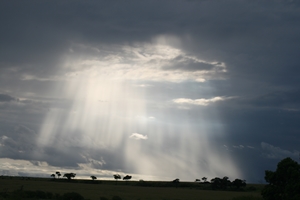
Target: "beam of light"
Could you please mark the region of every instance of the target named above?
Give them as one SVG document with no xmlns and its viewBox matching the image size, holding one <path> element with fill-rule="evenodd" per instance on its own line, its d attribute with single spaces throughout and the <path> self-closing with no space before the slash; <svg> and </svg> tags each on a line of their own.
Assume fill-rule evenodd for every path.
<svg viewBox="0 0 300 200">
<path fill-rule="evenodd" d="M 214 73 L 222 73 L 226 71 L 224 63 L 203 61 L 195 57 L 187 56 L 180 50 L 164 45 L 148 45 L 144 46 L 130 47 L 126 46 L 119 52 L 107 53 L 107 51 L 98 50 L 100 59 L 87 57 L 68 61 L 63 70 L 68 77 L 56 89 L 63 98 L 68 100 L 67 105 L 60 107 L 54 107 L 50 109 L 45 119 L 39 135 L 38 142 L 41 148 L 52 147 L 62 151 L 67 148 L 76 147 L 85 151 L 77 153 L 87 162 L 99 163 L 99 168 L 108 164 L 125 173 L 138 174 L 142 177 L 158 177 L 162 180 L 167 180 L 178 177 L 184 180 L 193 180 L 204 176 L 212 178 L 216 176 L 227 176 L 235 178 L 240 177 L 241 173 L 237 169 L 227 152 L 219 151 L 213 144 L 213 137 L 209 136 L 214 131 L 221 133 L 225 131 L 217 125 L 205 124 L 200 126 L 189 120 L 190 118 L 186 113 L 176 117 L 171 109 L 178 109 L 166 106 L 161 110 L 152 108 L 150 101 L 158 105 L 166 102 L 155 102 L 155 99 L 147 99 L 145 92 L 148 87 L 137 87 L 137 85 L 149 86 L 144 81 L 164 81 L 175 82 L 186 79 L 192 79 L 199 82 L 211 78 Z M 160 70 L 164 66 L 173 64 L 178 56 L 185 60 L 190 59 L 194 62 L 205 63 L 211 66 L 211 71 L 193 72 L 178 71 L 168 72 Z M 196 105 L 200 104 L 206 105 L 211 102 L 222 101 L 222 96 L 214 99 L 202 99 L 192 102 L 186 98 L 177 99 L 178 103 L 187 102 Z M 197 118 L 205 121 L 206 113 L 200 113 Z M 119 155 L 110 160 L 104 152 L 109 152 L 109 155 Z M 81 166 L 94 166 L 77 163 Z M 118 158 L 118 164 L 113 163 Z M 100 152 L 95 156 L 94 151 Z"/>
<path fill-rule="evenodd" d="M 83 134 L 80 143 L 87 144 L 92 147 L 97 145 L 104 146 L 117 146 L 123 139 L 123 133 L 131 127 L 124 127 L 124 126 L 128 120 L 143 112 L 143 102 L 136 98 L 136 94 L 123 82 L 111 82 L 108 80 L 99 80 L 97 78 L 93 79 L 70 82 L 65 90 L 66 94 L 71 100 L 71 105 L 69 110 L 57 109 L 50 110 L 43 126 L 39 140 L 39 144 L 53 144 L 53 140 L 57 134 L 64 137 L 68 137 L 72 134 L 79 132 Z"/>
</svg>

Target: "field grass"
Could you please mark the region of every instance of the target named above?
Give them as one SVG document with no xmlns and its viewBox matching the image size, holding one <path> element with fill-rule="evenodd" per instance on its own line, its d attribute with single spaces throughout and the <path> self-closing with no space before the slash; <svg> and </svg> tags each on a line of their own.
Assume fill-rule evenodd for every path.
<svg viewBox="0 0 300 200">
<path fill-rule="evenodd" d="M 20 189 L 23 185 L 23 190 L 27 190 L 34 191 L 38 190 L 60 194 L 63 194 L 69 192 L 76 192 L 82 195 L 85 199 L 98 200 L 102 197 L 110 199 L 114 196 L 118 196 L 125 200 L 202 200 L 231 200 L 235 197 L 250 196 L 261 198 L 260 191 L 261 186 L 257 185 L 251 185 L 252 187 L 259 188 L 254 191 L 224 191 L 204 190 L 198 187 L 199 184 L 195 183 L 186 183 L 185 187 L 179 187 L 164 185 L 165 182 L 152 182 L 152 186 L 138 186 L 139 182 L 130 181 L 129 183 L 121 181 L 116 182 L 114 181 L 103 181 L 81 180 L 76 180 L 68 181 L 61 179 L 62 180 L 41 179 L 37 178 L 25 179 L 18 178 L 10 178 L 0 179 L 0 191 L 8 191 L 8 192 Z"/>
</svg>

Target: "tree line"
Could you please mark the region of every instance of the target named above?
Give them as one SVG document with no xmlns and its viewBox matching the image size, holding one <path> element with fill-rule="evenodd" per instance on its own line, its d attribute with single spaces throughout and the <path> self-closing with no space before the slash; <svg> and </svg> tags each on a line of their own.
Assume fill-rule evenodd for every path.
<svg viewBox="0 0 300 200">
<path fill-rule="evenodd" d="M 288 157 L 280 161 L 277 165 L 277 169 L 275 171 L 265 170 L 265 179 L 268 184 L 264 188 L 261 193 L 265 200 L 300 200 L 300 166 L 297 162 L 292 159 Z M 199 179 L 195 179 L 195 182 L 202 184 L 210 184 L 212 189 L 220 190 L 233 189 L 240 189 L 246 186 L 246 180 L 236 179 L 234 181 L 230 181 L 228 177 L 226 176 L 222 178 L 216 177 L 210 180 L 210 183 L 206 177 Z M 77 175 L 73 173 L 66 173 L 62 176 L 70 180 Z M 181 181 L 177 178 L 170 182 L 174 183 L 177 187 L 180 182 Z M 120 174 L 114 174 L 113 176 L 116 181 L 122 178 Z M 61 174 L 60 172 L 55 172 L 57 173 L 51 175 L 54 179 L 55 177 L 60 178 Z M 128 181 L 133 177 L 126 174 L 122 179 Z M 92 180 L 98 179 L 95 176 L 91 176 Z"/>
<path fill-rule="evenodd" d="M 66 173 L 62 176 L 68 179 L 68 180 L 72 180 L 70 179 L 75 178 L 76 174 L 71 172 L 72 173 Z M 50 175 L 52 178 L 56 178 L 56 176 L 58 180 L 61 176 L 61 173 L 58 171 Z M 121 175 L 117 174 L 113 175 L 113 176 L 115 180 L 122 179 Z M 123 177 L 123 180 L 127 180 L 126 181 L 131 179 L 133 177 L 131 176 L 127 175 Z M 93 175 L 91 176 L 90 176 L 92 180 L 96 180 L 97 178 L 97 177 Z"/>
<path fill-rule="evenodd" d="M 226 190 L 228 188 L 234 188 L 239 189 L 243 187 L 246 187 L 246 180 L 236 179 L 234 181 L 230 181 L 228 177 L 226 176 L 222 178 L 216 177 L 210 180 L 210 183 L 206 177 L 201 178 L 201 180 L 199 179 L 195 179 L 195 183 L 196 182 L 203 184 L 210 184 L 212 189 Z M 70 180 L 73 178 L 75 178 L 76 174 L 74 173 L 65 173 L 63 176 L 69 180 Z M 58 170 L 56 173 L 52 174 L 51 175 L 52 178 L 57 178 L 59 179 L 62 175 L 61 174 Z M 119 174 L 114 174 L 113 177 L 116 181 L 122 179 L 122 176 Z M 177 178 L 172 181 L 171 182 L 175 184 L 177 187 L 180 182 L 180 179 Z M 123 176 L 123 180 L 127 181 L 131 179 L 133 177 L 129 175 Z M 97 177 L 93 175 L 89 177 L 93 180 L 93 181 L 97 179 Z M 142 181 L 144 180 L 140 180 L 140 182 Z M 201 181 L 202 179 L 202 183 Z"/>
<path fill-rule="evenodd" d="M 69 180 L 72 180 L 70 179 L 75 178 L 76 174 L 74 173 L 66 173 L 62 176 L 65 177 Z M 61 175 L 62 174 L 58 171 L 54 174 L 49 175 L 53 178 L 55 178 L 57 175 L 58 180 Z"/>
</svg>

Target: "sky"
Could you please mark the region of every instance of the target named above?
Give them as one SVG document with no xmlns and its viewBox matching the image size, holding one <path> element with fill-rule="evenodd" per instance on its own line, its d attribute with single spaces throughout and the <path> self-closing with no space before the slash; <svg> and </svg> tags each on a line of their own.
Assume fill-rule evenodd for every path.
<svg viewBox="0 0 300 200">
<path fill-rule="evenodd" d="M 253 183 L 264 183 L 264 170 L 275 170 L 278 162 L 287 156 L 299 162 L 300 124 L 300 81 L 299 77 L 300 27 L 300 1 L 252 1 L 236 0 L 220 1 L 214 0 L 116 1 L 60 1 L 14 0 L 0 2 L 0 175 L 47 177 L 58 170 L 62 173 L 76 172 L 78 178 L 88 178 L 93 175 L 100 179 L 113 180 L 113 174 L 132 175 L 133 180 L 171 180 L 178 178 L 183 181 L 191 181 L 204 177 L 211 178 L 228 176 L 231 181 L 237 178 Z"/>
</svg>

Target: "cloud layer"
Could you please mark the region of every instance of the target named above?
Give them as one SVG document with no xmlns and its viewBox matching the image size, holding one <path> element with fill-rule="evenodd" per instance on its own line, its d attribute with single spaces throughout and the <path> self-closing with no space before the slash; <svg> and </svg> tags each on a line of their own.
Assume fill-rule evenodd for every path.
<svg viewBox="0 0 300 200">
<path fill-rule="evenodd" d="M 279 160 L 287 156 L 298 159 L 300 106 L 299 99 L 299 66 L 300 9 L 298 1 L 275 1 L 261 2 L 233 0 L 227 1 L 149 1 L 116 2 L 110 1 L 41 2 L 5 1 L 0 2 L 0 23 L 3 28 L 0 34 L 0 161 L 3 174 L 46 176 L 42 171 L 76 171 L 84 177 L 96 174 L 109 179 L 115 173 L 134 174 L 134 177 L 164 180 L 173 180 L 176 176 L 182 180 L 193 180 L 200 177 L 228 176 L 232 179 L 243 178 L 250 182 L 262 182 L 264 170 L 273 168 Z"/>
</svg>

